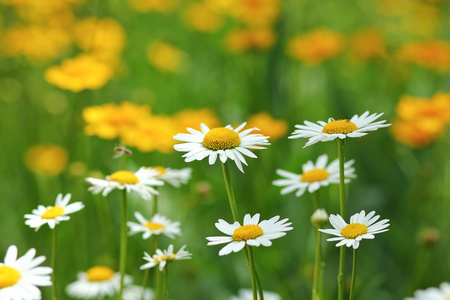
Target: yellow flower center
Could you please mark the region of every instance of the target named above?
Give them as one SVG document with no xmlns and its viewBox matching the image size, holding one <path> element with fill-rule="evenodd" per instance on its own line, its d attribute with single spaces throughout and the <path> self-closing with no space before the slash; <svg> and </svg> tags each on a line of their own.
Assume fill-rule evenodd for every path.
<svg viewBox="0 0 450 300">
<path fill-rule="evenodd" d="M 159 176 L 163 176 L 162 175 L 166 174 L 166 169 L 164 167 L 160 166 L 157 166 L 153 168 L 156 169 L 159 173 L 158 177 Z"/>
<path fill-rule="evenodd" d="M 146 223 L 145 226 L 146 227 L 151 230 L 157 230 L 163 229 L 167 228 L 163 225 L 158 223 L 155 223 L 151 221 L 150 221 Z"/>
<path fill-rule="evenodd" d="M 332 134 L 347 134 L 352 132 L 358 129 L 358 127 L 352 122 L 346 119 L 341 119 L 343 120 L 333 120 L 324 126 L 322 131 L 323 133 Z"/>
<path fill-rule="evenodd" d="M 241 140 L 238 134 L 234 131 L 230 129 L 222 127 L 218 127 L 220 128 L 215 128 L 210 130 L 209 132 L 205 134 L 203 141 L 203 146 L 209 149 L 214 150 L 220 150 L 231 149 L 236 147 L 240 145 Z"/>
<path fill-rule="evenodd" d="M 19 280 L 21 276 L 19 271 L 11 267 L 3 265 L 4 266 L 0 266 L 0 289 L 1 289 L 15 285 Z"/>
<path fill-rule="evenodd" d="M 111 268 L 103 266 L 94 266 L 87 271 L 87 277 L 88 281 L 93 282 L 106 281 L 110 279 L 114 276 L 114 272 Z"/>
<path fill-rule="evenodd" d="M 233 233 L 233 240 L 238 241 L 245 241 L 250 239 L 254 239 L 260 236 L 264 233 L 261 227 L 257 225 L 245 225 L 236 229 Z"/>
<path fill-rule="evenodd" d="M 44 219 L 55 219 L 55 218 L 60 216 L 64 213 L 64 209 L 62 207 L 56 206 L 54 206 L 49 208 L 42 214 L 41 218 Z"/>
<path fill-rule="evenodd" d="M 160 257 L 156 257 L 154 258 L 154 262 L 159 263 L 159 262 L 173 260 L 175 256 L 176 255 L 172 253 L 169 258 L 168 257 L 167 259 L 165 255 L 163 255 Z"/>
<path fill-rule="evenodd" d="M 367 233 L 368 228 L 366 227 L 368 226 L 358 223 L 351 223 L 342 229 L 341 232 L 342 236 L 348 239 L 354 239 L 359 236 Z"/>
<path fill-rule="evenodd" d="M 139 180 L 135 174 L 129 171 L 118 171 L 110 175 L 109 180 L 110 181 L 115 181 L 123 185 L 126 184 L 135 184 L 139 183 Z"/>
<path fill-rule="evenodd" d="M 329 173 L 329 172 L 324 169 L 314 169 L 303 173 L 301 176 L 300 181 L 303 182 L 307 182 L 311 183 L 313 182 L 322 181 L 328 178 L 330 174 Z"/>
</svg>

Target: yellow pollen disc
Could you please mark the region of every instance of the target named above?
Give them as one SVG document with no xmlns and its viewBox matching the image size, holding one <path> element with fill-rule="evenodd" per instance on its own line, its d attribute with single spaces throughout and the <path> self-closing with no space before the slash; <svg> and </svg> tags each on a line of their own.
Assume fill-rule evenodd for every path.
<svg viewBox="0 0 450 300">
<path fill-rule="evenodd" d="M 49 208 L 41 215 L 42 220 L 43 219 L 55 219 L 55 218 L 60 216 L 64 213 L 64 209 L 62 207 L 56 206 L 54 206 Z"/>
<path fill-rule="evenodd" d="M 110 279 L 114 276 L 114 272 L 111 268 L 103 266 L 94 266 L 87 271 L 87 280 L 93 282 L 106 281 Z"/>
<path fill-rule="evenodd" d="M 254 239 L 260 236 L 264 233 L 261 227 L 257 225 L 245 225 L 236 229 L 233 233 L 233 240 L 238 241 L 245 241 L 250 239 Z"/>
<path fill-rule="evenodd" d="M 303 182 L 307 182 L 311 183 L 313 182 L 322 181 L 328 178 L 330 174 L 324 169 L 314 169 L 303 173 L 301 176 L 300 181 Z"/>
<path fill-rule="evenodd" d="M 19 280 L 21 276 L 19 271 L 11 267 L 7 266 L 0 266 L 0 289 L 1 289 L 15 285 Z"/>
<path fill-rule="evenodd" d="M 352 132 L 358 129 L 358 127 L 352 122 L 346 119 L 341 119 L 343 120 L 333 120 L 324 126 L 322 131 L 323 133 L 332 134 L 347 134 Z"/>
<path fill-rule="evenodd" d="M 148 222 L 144 225 L 144 226 L 151 230 L 157 230 L 164 229 L 167 228 L 163 225 L 158 223 L 155 223 L 151 221 L 150 221 Z"/>
<path fill-rule="evenodd" d="M 367 233 L 368 228 L 366 227 L 368 226 L 358 223 L 351 223 L 342 229 L 341 232 L 342 236 L 348 239 L 354 239 L 359 236 Z"/>
<path fill-rule="evenodd" d="M 126 184 L 135 184 L 139 183 L 139 180 L 135 174 L 129 171 L 118 171 L 110 175 L 109 180 L 110 181 L 115 181 L 123 185 Z"/>
<path fill-rule="evenodd" d="M 239 146 L 241 142 L 239 135 L 234 131 L 230 129 L 222 127 L 218 127 L 220 128 L 215 128 L 210 130 L 209 132 L 205 134 L 203 141 L 203 146 L 209 149 L 214 150 L 220 150 L 231 149 Z"/>
<path fill-rule="evenodd" d="M 166 174 L 166 169 L 164 167 L 160 166 L 157 166 L 153 168 L 156 169 L 159 173 L 158 177 L 159 176 L 163 176 L 162 175 Z"/>
</svg>

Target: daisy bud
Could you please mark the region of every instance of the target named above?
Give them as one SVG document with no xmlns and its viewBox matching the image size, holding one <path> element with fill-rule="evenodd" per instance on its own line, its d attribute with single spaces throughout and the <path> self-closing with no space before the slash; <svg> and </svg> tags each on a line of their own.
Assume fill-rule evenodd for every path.
<svg viewBox="0 0 450 300">
<path fill-rule="evenodd" d="M 311 223 L 317 228 L 321 228 L 326 224 L 328 223 L 328 216 L 327 212 L 323 209 L 317 209 L 313 214 L 311 217 Z"/>
</svg>

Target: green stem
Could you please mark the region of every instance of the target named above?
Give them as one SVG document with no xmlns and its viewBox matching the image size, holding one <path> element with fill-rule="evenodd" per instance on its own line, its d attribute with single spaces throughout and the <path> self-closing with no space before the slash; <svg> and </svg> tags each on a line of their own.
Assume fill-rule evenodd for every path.
<svg viewBox="0 0 450 300">
<path fill-rule="evenodd" d="M 167 298 L 167 290 L 168 272 L 168 265 L 167 263 L 163 270 L 163 280 L 162 295 L 161 299 L 164 300 L 168 299 Z"/>
<path fill-rule="evenodd" d="M 56 300 L 57 298 L 57 294 L 56 277 L 55 272 L 56 262 L 56 258 L 57 238 L 57 226 L 55 226 L 55 228 L 53 230 L 52 249 L 51 267 L 53 271 L 52 274 L 52 300 Z"/>
<path fill-rule="evenodd" d="M 127 207 L 126 190 L 124 189 L 122 193 L 122 199 L 121 228 L 121 235 L 120 258 L 120 287 L 119 292 L 118 299 L 121 300 L 123 299 L 123 295 L 124 281 L 126 264 L 127 248 L 127 228 L 126 224 L 127 220 Z"/>
<path fill-rule="evenodd" d="M 341 217 L 345 219 L 345 188 L 344 165 L 344 153 L 345 139 L 338 139 L 338 147 L 339 163 L 340 185 L 339 183 L 340 191 L 339 197 L 340 201 L 340 213 Z M 340 246 L 340 253 L 339 272 L 337 277 L 338 285 L 338 300 L 344 300 L 344 283 L 345 261 L 345 246 Z"/>
<path fill-rule="evenodd" d="M 321 292 L 320 290 L 322 286 L 322 256 L 321 245 L 322 233 L 318 230 L 316 228 L 316 242 L 315 257 L 314 274 L 313 281 L 312 296 L 312 300 L 320 300 L 321 298 Z"/>
<path fill-rule="evenodd" d="M 349 300 L 353 300 L 354 298 L 354 294 L 356 278 L 357 260 L 357 249 L 353 249 L 353 260 L 352 275 L 351 284 L 350 295 Z"/>
<path fill-rule="evenodd" d="M 311 194 L 311 195 L 313 199 L 313 202 L 314 212 L 319 208 L 318 203 L 318 191 L 316 191 Z"/>
<path fill-rule="evenodd" d="M 258 294 L 257 296 L 258 291 L 256 277 L 256 272 L 254 263 L 253 254 L 251 246 L 247 245 L 246 245 L 248 256 L 248 262 L 250 267 L 251 279 L 252 288 L 253 296 L 253 300 L 258 300 Z M 260 294 L 260 298 L 263 300 L 263 296 L 262 298 Z"/>
<path fill-rule="evenodd" d="M 227 162 L 223 163 L 222 162 L 222 167 L 226 186 L 230 207 L 232 212 L 233 218 L 235 222 L 238 221 L 239 223 L 239 217 L 237 209 L 236 204 L 234 193 L 232 188 L 230 176 L 228 167 Z"/>
</svg>

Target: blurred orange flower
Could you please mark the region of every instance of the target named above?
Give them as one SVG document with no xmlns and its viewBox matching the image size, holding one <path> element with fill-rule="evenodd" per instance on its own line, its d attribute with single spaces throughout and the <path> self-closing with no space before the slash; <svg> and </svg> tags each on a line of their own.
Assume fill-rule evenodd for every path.
<svg viewBox="0 0 450 300">
<path fill-rule="evenodd" d="M 209 33 L 216 31 L 222 26 L 223 22 L 222 16 L 213 9 L 208 5 L 202 2 L 196 2 L 190 4 L 186 9 L 184 13 L 184 19 L 187 24 L 194 30 Z"/>
<path fill-rule="evenodd" d="M 294 58 L 311 65 L 316 65 L 336 56 L 343 50 L 343 38 L 337 33 L 324 28 L 320 29 L 316 29 L 302 36 L 298 36 L 291 39 L 288 44 L 288 54 Z"/>
<path fill-rule="evenodd" d="M 98 89 L 102 87 L 110 80 L 113 75 L 113 70 L 111 66 L 90 55 L 81 55 L 74 58 L 64 60 L 60 66 L 54 66 L 47 69 L 45 73 L 45 78 L 47 82 L 60 88 L 70 90 L 74 92 L 78 92 L 85 89 Z"/>
<path fill-rule="evenodd" d="M 162 41 L 156 40 L 149 44 L 147 52 L 149 63 L 158 70 L 164 72 L 178 72 L 183 69 L 186 64 L 187 59 L 187 55 L 183 52 L 174 46 L 170 44 L 166 43 Z"/>
<path fill-rule="evenodd" d="M 221 122 L 217 116 L 214 111 L 204 108 L 206 109 L 186 109 L 181 111 L 174 115 L 174 121 L 176 125 L 177 131 L 176 133 L 183 132 L 187 132 L 185 129 L 189 127 L 197 130 L 201 130 L 200 127 L 200 123 L 204 123 L 206 125 L 210 128 L 220 127 Z"/>
<path fill-rule="evenodd" d="M 398 120 L 394 121 L 390 130 L 394 138 L 398 141 L 404 144 L 414 148 L 421 148 L 427 146 L 437 139 L 441 137 L 445 132 L 445 127 L 442 122 L 436 120 L 428 119 L 423 120 L 413 121 L 406 121 Z"/>
<path fill-rule="evenodd" d="M 226 37 L 226 43 L 227 49 L 231 52 L 242 52 L 250 50 L 266 50 L 272 47 L 276 40 L 276 36 L 273 30 L 266 28 L 250 28 L 248 29 L 243 29 L 231 31 Z"/>
<path fill-rule="evenodd" d="M 423 41 L 406 44 L 400 49 L 399 56 L 400 60 L 406 62 L 410 63 L 414 63 L 422 67 L 436 70 L 442 72 L 446 72 L 450 71 L 450 42 L 439 40 L 432 40 L 428 41 Z"/>
<path fill-rule="evenodd" d="M 283 120 L 277 120 L 272 117 L 268 112 L 261 112 L 250 117 L 249 117 L 247 125 L 248 128 L 256 127 L 260 129 L 260 131 L 254 133 L 259 133 L 263 135 L 268 136 L 271 141 L 278 139 L 286 134 L 288 130 L 288 125 L 287 121 Z"/>
<path fill-rule="evenodd" d="M 25 154 L 24 158 L 25 166 L 31 171 L 35 173 L 47 175 L 57 175 L 63 172 L 66 168 L 68 159 L 68 155 L 67 151 L 63 148 L 55 145 L 38 145 L 30 148 Z"/>
<path fill-rule="evenodd" d="M 266 27 L 274 24 L 278 19 L 280 12 L 281 8 L 281 4 L 279 0 L 233 0 L 231 5 L 229 5 L 229 12 L 231 16 L 244 23 L 253 27 L 257 26 L 260 27 Z"/>
<path fill-rule="evenodd" d="M 174 8 L 178 5 L 179 1 L 177 0 L 129 0 L 130 6 L 135 10 L 139 12 L 149 12 L 153 11 L 161 13 L 167 13 L 173 11 Z"/>
<path fill-rule="evenodd" d="M 352 55 L 356 58 L 360 60 L 369 60 L 375 58 L 382 58 L 386 56 L 386 44 L 383 35 L 378 30 L 374 29 L 365 29 L 359 31 L 355 33 L 353 37 L 349 43 L 349 50 Z"/>
</svg>

